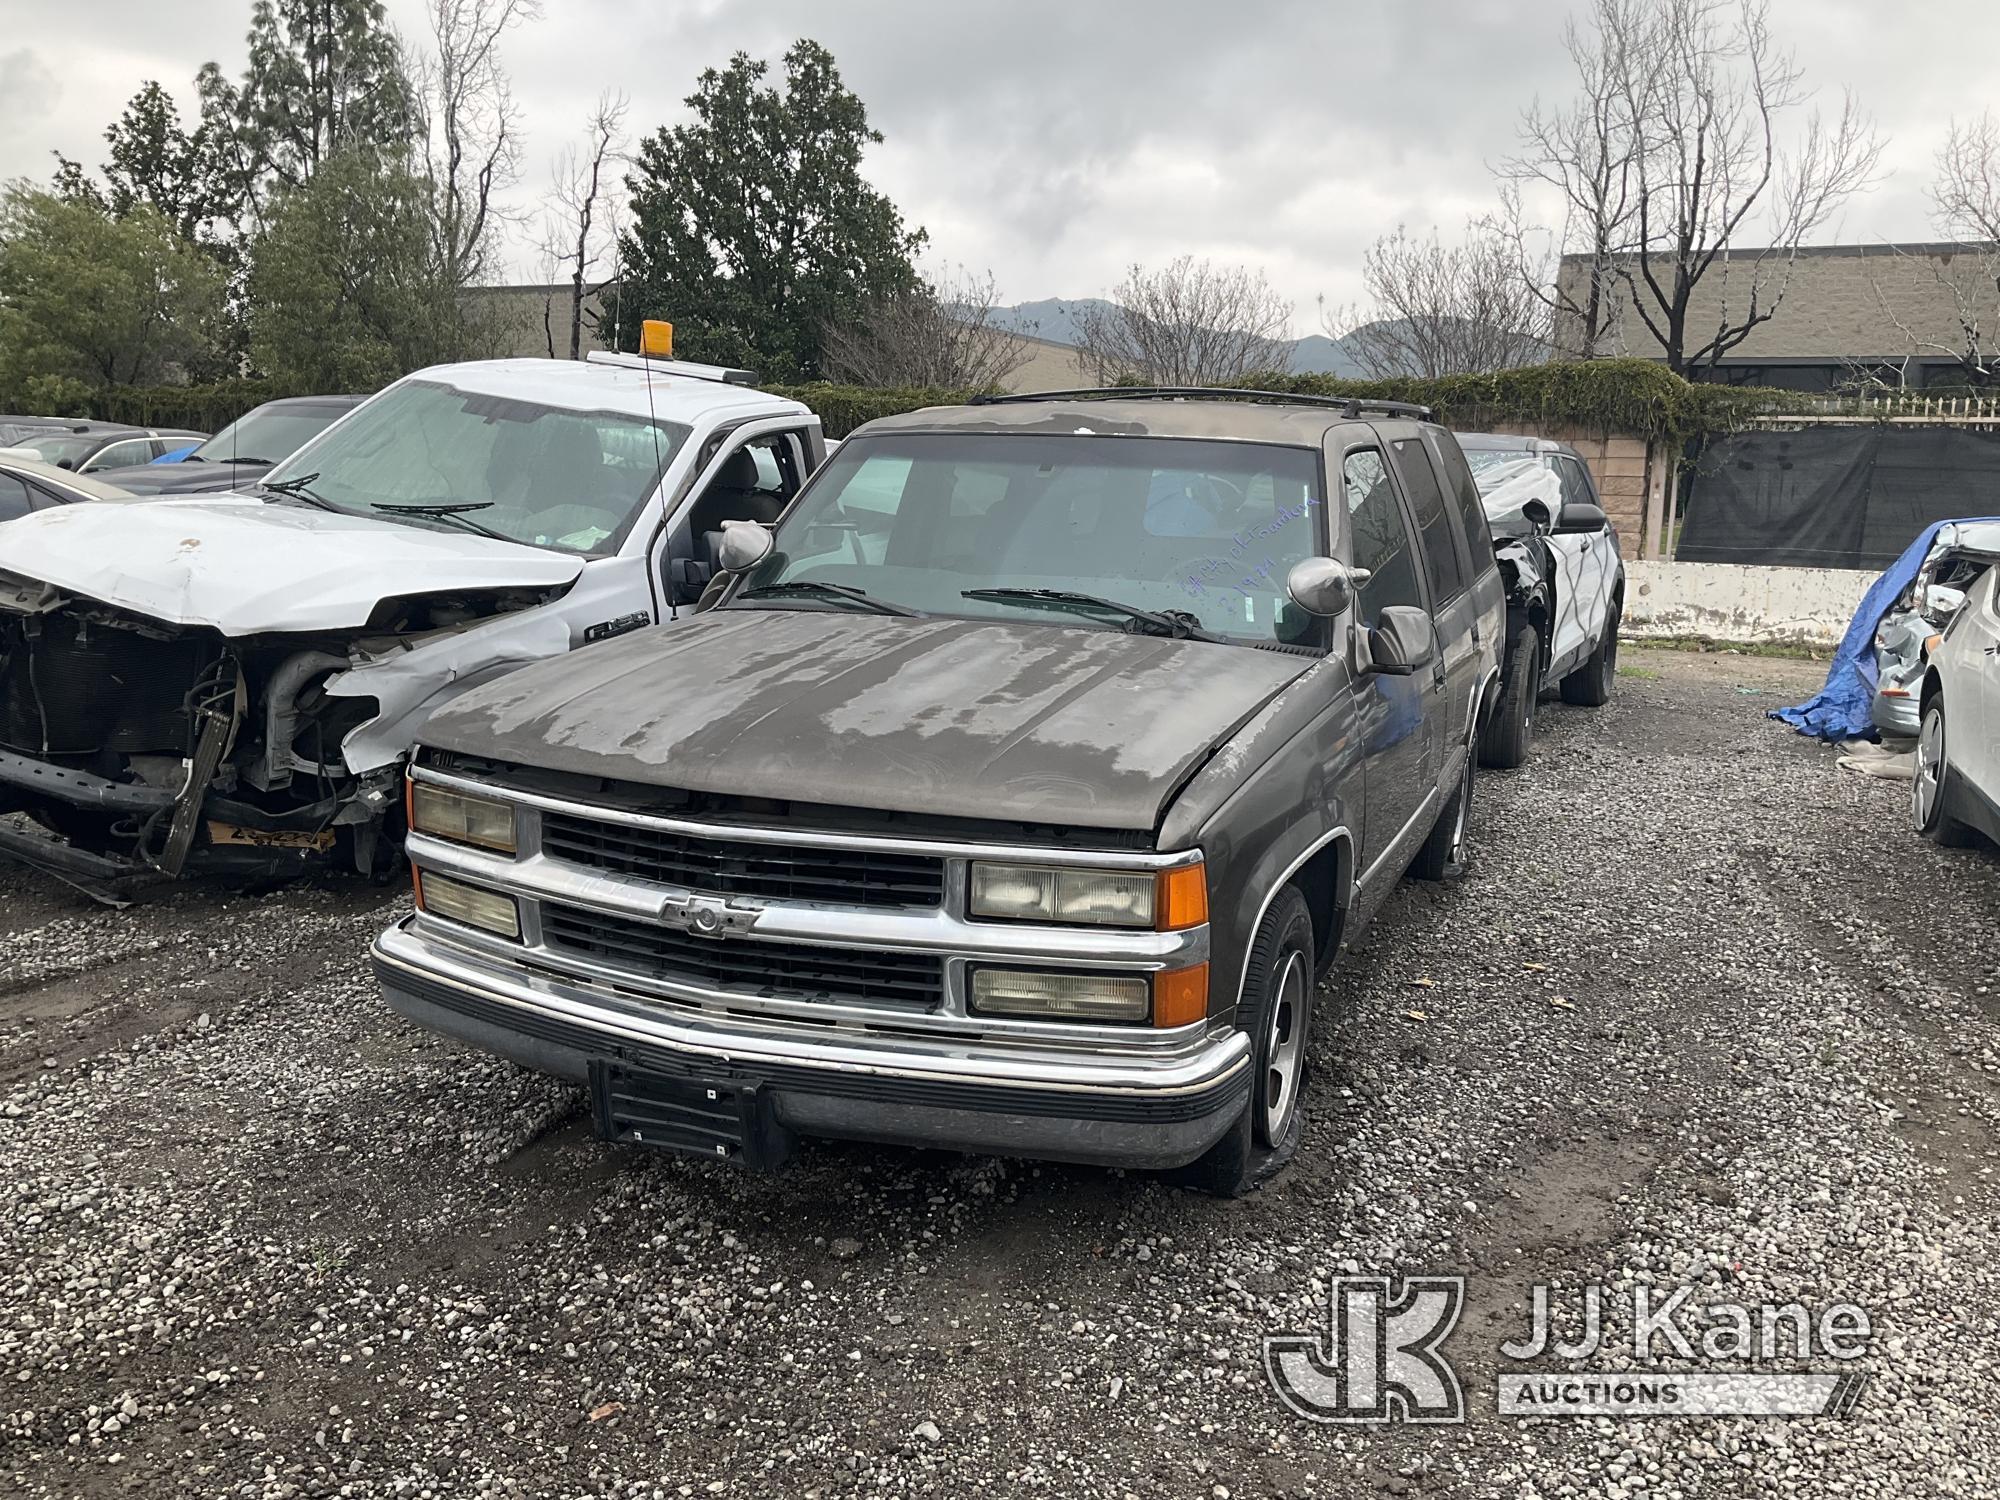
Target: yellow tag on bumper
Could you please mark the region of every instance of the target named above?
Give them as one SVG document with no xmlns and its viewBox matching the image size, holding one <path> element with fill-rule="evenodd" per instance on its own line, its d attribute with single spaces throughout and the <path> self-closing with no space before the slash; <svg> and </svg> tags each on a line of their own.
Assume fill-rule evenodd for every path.
<svg viewBox="0 0 2000 1500">
<path fill-rule="evenodd" d="M 210 842 L 216 845 L 245 845 L 263 847 L 305 849 L 323 852 L 334 848 L 335 834 L 330 829 L 314 832 L 254 829 L 210 820 L 208 826 Z"/>
</svg>

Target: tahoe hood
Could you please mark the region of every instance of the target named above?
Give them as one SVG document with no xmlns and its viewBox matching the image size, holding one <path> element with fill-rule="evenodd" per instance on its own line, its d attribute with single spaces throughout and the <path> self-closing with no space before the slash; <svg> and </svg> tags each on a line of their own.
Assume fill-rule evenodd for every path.
<svg viewBox="0 0 2000 1500">
<path fill-rule="evenodd" d="M 425 745 L 542 768 L 691 791 L 969 818 L 1150 830 L 1187 776 L 1248 717 L 1315 662 L 1312 656 L 1052 624 L 906 618 L 827 611 L 726 608 L 534 665 L 462 695 L 431 718 L 420 736 Z"/>
<path fill-rule="evenodd" d="M 213 627 L 230 636 L 361 627 L 383 598 L 481 589 L 561 587 L 575 580 L 585 559 L 475 534 L 238 495 L 221 495 L 192 500 L 81 503 L 40 511 L 0 526 L 0 573 L 48 583 L 62 590 L 175 624 Z"/>
</svg>

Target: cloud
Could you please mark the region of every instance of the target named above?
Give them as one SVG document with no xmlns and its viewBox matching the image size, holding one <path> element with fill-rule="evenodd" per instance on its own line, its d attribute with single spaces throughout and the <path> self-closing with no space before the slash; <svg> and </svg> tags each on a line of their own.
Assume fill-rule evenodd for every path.
<svg viewBox="0 0 2000 1500">
<path fill-rule="evenodd" d="M 19 48 L 0 53 L 0 141 L 17 141 L 31 135 L 40 121 L 55 105 L 62 91 L 56 77 L 32 49 Z M 0 181 L 18 174 L 5 159 L 0 159 Z"/>
<path fill-rule="evenodd" d="M 546 185 L 550 159 L 581 134 L 593 100 L 605 87 L 627 91 L 637 133 L 679 120 L 698 73 L 740 49 L 773 62 L 800 35 L 825 42 L 885 137 L 866 167 L 910 219 L 929 228 L 938 257 L 994 273 L 1008 300 L 1102 294 L 1132 261 L 1156 265 L 1184 252 L 1259 265 L 1299 310 L 1301 332 L 1314 326 L 1313 299 L 1355 300 L 1361 251 L 1399 224 L 1447 232 L 1494 203 L 1493 163 L 1510 149 L 1521 109 L 1568 91 L 1561 11 L 1538 0 L 1458 0 L 1425 9 L 1397 2 L 1024 0 L 979 6 L 920 0 L 713 0 L 637 7 L 624 0 L 548 0 L 545 18 L 509 39 L 507 57 L 528 134 L 515 206 L 531 212 Z M 1945 123 L 2000 98 L 2000 7 L 1950 0 L 1887 20 L 1874 0 L 1774 0 L 1773 26 L 1829 103 L 1851 85 L 1894 140 L 1881 186 L 1851 204 L 1836 229 L 1843 238 L 1910 239 L 1928 234 L 1924 192 Z M 248 0 L 96 0 L 87 31 L 58 0 L 10 0 L 10 38 L 24 48 L 0 57 L 0 95 L 0 175 L 49 172 L 51 148 L 95 162 L 99 134 L 145 77 L 159 77 L 187 101 L 195 68 L 212 57 L 231 72 L 241 69 Z M 406 40 L 423 36 L 422 0 L 389 0 L 390 18 Z M 509 273 L 536 275 L 529 233 L 517 233 Z"/>
</svg>

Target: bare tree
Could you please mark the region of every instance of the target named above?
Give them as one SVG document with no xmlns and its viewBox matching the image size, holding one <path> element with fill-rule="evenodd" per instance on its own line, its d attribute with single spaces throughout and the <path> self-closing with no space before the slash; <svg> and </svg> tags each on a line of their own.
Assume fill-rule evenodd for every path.
<svg viewBox="0 0 2000 1500">
<path fill-rule="evenodd" d="M 1695 376 L 1713 366 L 1779 310 L 1802 242 L 1831 219 L 1848 197 L 1870 184 L 1882 144 L 1850 94 L 1830 120 L 1814 109 L 1803 118 L 1800 145 L 1789 152 L 1778 145 L 1779 123 L 1809 98 L 1795 61 L 1770 38 L 1765 0 L 1655 0 L 1629 7 L 1601 0 L 1596 14 L 1604 56 L 1619 59 L 1619 100 L 1633 143 L 1633 252 L 1615 260 L 1636 316 L 1660 344 L 1670 370 Z M 1695 291 L 1712 277 L 1711 312 L 1694 313 Z M 1749 233 L 1761 233 L 1763 246 L 1744 250 L 1739 241 Z"/>
<path fill-rule="evenodd" d="M 488 269 L 493 233 L 500 215 L 498 198 L 516 179 L 519 157 L 518 115 L 498 49 L 507 31 L 540 16 L 540 0 L 429 0 L 430 50 L 414 69 L 418 96 L 417 137 L 430 186 L 433 250 L 447 280 L 460 287 L 474 283 Z"/>
<path fill-rule="evenodd" d="M 1293 306 L 1268 285 L 1262 273 L 1183 256 L 1156 272 L 1134 264 L 1106 306 L 1086 307 L 1077 320 L 1078 351 L 1100 380 L 1134 379 L 1170 387 L 1225 384 L 1255 372 L 1288 368 L 1295 343 L 1288 335 Z"/>
<path fill-rule="evenodd" d="M 1494 220 L 1473 220 L 1460 243 L 1445 245 L 1434 230 L 1426 239 L 1412 238 L 1403 227 L 1373 243 L 1364 257 L 1363 276 L 1370 303 L 1365 314 L 1350 310 L 1324 314 L 1325 329 L 1375 378 L 1490 372 L 1543 361 L 1548 353 L 1552 308 L 1522 277 L 1517 259 L 1518 241 Z"/>
<path fill-rule="evenodd" d="M 2000 380 L 2000 121 L 1990 111 L 1965 124 L 1954 120 L 1936 159 L 1937 175 L 1931 191 L 1933 226 L 1951 248 L 1945 253 L 1897 248 L 1891 272 L 1886 268 L 1870 278 L 1879 306 L 1904 341 L 1905 353 L 1890 366 L 1896 377 L 1892 382 L 1878 370 L 1853 371 L 1859 383 L 1901 389 L 1907 384 L 1909 367 L 1917 357 L 1949 360 L 1964 383 L 1976 385 Z"/>
<path fill-rule="evenodd" d="M 559 322 L 568 359 L 581 359 L 588 282 L 599 261 L 616 240 L 616 168 L 625 156 L 624 119 L 630 105 L 626 94 L 601 93 L 589 121 L 583 148 L 567 147 L 554 164 L 541 244 L 552 286 L 557 268 L 569 285 Z M 557 314 L 552 293 L 545 311 L 545 326 L 551 358 L 558 354 Z"/>
<path fill-rule="evenodd" d="M 1638 30 L 1634 17 L 1643 0 L 1596 0 L 1597 28 L 1586 35 L 1573 17 L 1566 21 L 1562 40 L 1578 74 L 1579 93 L 1567 107 L 1548 109 L 1539 99 L 1521 116 L 1519 152 L 1499 164 L 1503 180 L 1501 226 L 1512 245 L 1521 282 L 1552 314 L 1552 338 L 1557 352 L 1569 358 L 1592 358 L 1605 352 L 1616 332 L 1619 303 L 1616 263 L 1630 247 L 1634 216 L 1637 137 L 1628 122 L 1622 85 L 1630 70 L 1623 48 Z M 1554 225 L 1534 224 L 1525 193 L 1554 200 Z M 1565 255 L 1576 272 L 1566 275 Z"/>
<path fill-rule="evenodd" d="M 869 301 L 856 321 L 831 324 L 824 331 L 823 362 L 832 378 L 866 386 L 982 390 L 997 389 L 1030 358 L 1027 334 L 999 318 L 997 285 L 990 273 L 982 277 L 947 267 L 936 275 L 923 275 L 911 290 Z"/>
</svg>

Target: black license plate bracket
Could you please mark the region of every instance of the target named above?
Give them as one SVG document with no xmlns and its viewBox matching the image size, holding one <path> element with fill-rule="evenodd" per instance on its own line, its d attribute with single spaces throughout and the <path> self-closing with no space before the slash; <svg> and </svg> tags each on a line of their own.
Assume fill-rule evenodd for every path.
<svg viewBox="0 0 2000 1500">
<path fill-rule="evenodd" d="M 619 1144 L 639 1145 L 712 1161 L 727 1161 L 762 1171 L 777 1167 L 791 1155 L 792 1133 L 775 1119 L 770 1104 L 755 1085 L 741 1080 L 718 1079 L 640 1068 L 615 1059 L 593 1059 L 589 1072 L 594 1121 L 600 1138 Z"/>
</svg>

